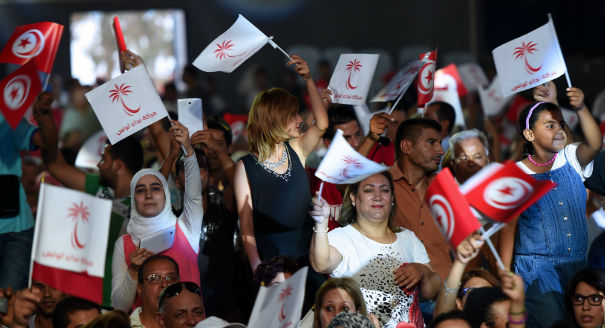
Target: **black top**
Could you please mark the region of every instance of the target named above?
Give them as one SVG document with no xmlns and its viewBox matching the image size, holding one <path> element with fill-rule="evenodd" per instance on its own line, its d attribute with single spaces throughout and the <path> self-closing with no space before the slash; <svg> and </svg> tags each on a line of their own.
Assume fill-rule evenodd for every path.
<svg viewBox="0 0 605 328">
<path fill-rule="evenodd" d="M 587 188 L 605 197 L 605 151 L 600 151 L 594 159 L 593 170 L 592 174 L 584 183 Z"/>
<path fill-rule="evenodd" d="M 277 255 L 291 255 L 298 258 L 308 255 L 312 233 L 313 220 L 308 213 L 311 199 L 308 177 L 296 153 L 287 141 L 285 144 L 288 156 L 288 170 L 283 174 L 279 174 L 267 169 L 259 163 L 257 157 L 251 153 L 242 158 L 250 186 L 253 209 L 254 228 L 258 252 L 262 261 Z"/>
</svg>

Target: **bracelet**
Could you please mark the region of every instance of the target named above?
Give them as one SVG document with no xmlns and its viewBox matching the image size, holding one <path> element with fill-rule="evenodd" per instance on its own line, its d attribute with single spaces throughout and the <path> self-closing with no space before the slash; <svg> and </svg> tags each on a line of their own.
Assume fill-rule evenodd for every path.
<svg viewBox="0 0 605 328">
<path fill-rule="evenodd" d="M 525 308 L 522 312 L 509 312 L 510 315 L 519 315 L 524 314 L 528 313 L 527 312 Z"/>
<path fill-rule="evenodd" d="M 509 323 L 519 325 L 525 324 L 527 320 L 528 316 L 528 313 L 525 309 L 523 312 L 523 318 L 518 321 L 514 320 L 511 318 L 511 314 L 515 315 L 512 313 L 510 313 L 507 315 Z M 521 314 L 522 313 L 517 313 L 517 315 Z"/>
<path fill-rule="evenodd" d="M 443 284 L 445 289 L 445 290 L 447 294 L 457 294 L 460 287 L 460 282 L 459 282 L 457 287 L 451 288 L 447 287 L 446 282 L 445 280 Z"/>
<path fill-rule="evenodd" d="M 313 226 L 313 231 L 316 233 L 327 233 L 329 231 L 329 227 L 327 226 L 326 225 L 325 230 L 317 230 L 316 226 Z"/>
</svg>

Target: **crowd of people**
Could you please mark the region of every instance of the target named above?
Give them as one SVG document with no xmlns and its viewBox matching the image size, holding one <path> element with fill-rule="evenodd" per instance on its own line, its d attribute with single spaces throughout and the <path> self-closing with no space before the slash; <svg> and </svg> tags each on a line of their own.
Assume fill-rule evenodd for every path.
<svg viewBox="0 0 605 328">
<path fill-rule="evenodd" d="M 90 88 L 69 80 L 69 98 L 58 92 L 42 92 L 34 103 L 31 121 L 26 116 L 14 131 L 0 116 L 2 185 L 18 196 L 14 203 L 3 202 L 0 236 L 1 255 L 0 294 L 1 325 L 13 327 L 228 327 L 230 322 L 247 322 L 259 287 L 282 283 L 303 266 L 309 266 L 300 327 L 498 327 L 603 327 L 605 323 L 605 239 L 603 230 L 588 228 L 605 195 L 605 158 L 599 126 L 587 106 L 581 88 L 566 88 L 564 98 L 552 81 L 516 96 L 499 116 L 488 119 L 482 113 L 476 92 L 462 99 L 467 127 L 455 126 L 455 110 L 447 102 L 434 102 L 418 110 L 412 87 L 391 114 L 381 112 L 362 123 L 351 106 L 332 104 L 330 90 L 316 82 L 305 60 L 293 53 L 288 64 L 302 81 L 302 88 L 262 88 L 251 101 L 246 131 L 235 140 L 231 126 L 220 116 L 205 114 L 204 129 L 191 134 L 174 114 L 115 144 L 106 143 L 96 170 L 77 169 L 73 161 L 80 146 L 100 128 L 83 95 Z M 66 294 L 38 280 L 27 286 L 38 190 L 41 182 L 56 184 L 113 201 L 103 283 L 103 301 L 100 305 Z M 423 199 L 437 172 L 448 168 L 461 185 L 489 163 L 513 159 L 521 170 L 539 180 L 553 180 L 557 186 L 491 238 L 504 263 L 503 271 L 480 233 L 474 233 L 452 250 Z M 390 168 L 351 185 L 321 184 L 313 172 L 339 128 L 346 141 L 362 155 Z M 157 253 L 139 246 L 145 237 L 171 228 L 175 239 L 169 248 Z M 567 127 L 558 101 L 566 98 L 578 119 L 576 132 Z M 127 50 L 120 55 L 123 68 L 145 64 L 139 56 Z M 188 85 L 197 85 L 195 70 L 184 73 Z M 165 97 L 168 108 L 175 108 L 173 95 Z M 485 229 L 493 223 L 477 214 Z M 203 98 L 204 109 L 214 107 L 209 98 Z M 196 86 L 185 94 L 196 97 Z"/>
</svg>

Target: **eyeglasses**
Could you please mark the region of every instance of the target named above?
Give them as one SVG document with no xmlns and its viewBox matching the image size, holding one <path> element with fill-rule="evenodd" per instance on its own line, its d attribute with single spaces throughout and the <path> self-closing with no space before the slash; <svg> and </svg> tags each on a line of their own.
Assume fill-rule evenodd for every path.
<svg viewBox="0 0 605 328">
<path fill-rule="evenodd" d="M 471 291 L 477 287 L 466 287 L 468 288 L 464 288 L 459 291 L 458 298 L 462 298 L 469 295 L 470 291 Z"/>
<path fill-rule="evenodd" d="M 183 291 L 183 287 L 190 292 L 201 296 L 201 290 L 199 286 L 195 283 L 191 282 L 179 282 L 171 285 L 165 288 L 162 292 L 159 298 L 159 307 L 162 308 L 166 300 L 173 297 L 179 295 Z"/>
<path fill-rule="evenodd" d="M 588 300 L 589 305 L 598 306 L 603 302 L 604 295 L 594 294 L 586 296 L 585 296 L 577 294 L 572 296 L 572 303 L 575 305 L 583 305 L 585 300 Z"/>
<path fill-rule="evenodd" d="M 154 273 L 147 276 L 146 279 L 150 284 L 161 284 L 162 280 L 166 281 L 169 284 L 180 281 L 179 280 L 179 275 L 175 273 L 170 273 L 164 276 L 161 276 L 163 275 L 156 273 Z"/>
<path fill-rule="evenodd" d="M 482 160 L 486 158 L 486 156 L 480 153 L 476 153 L 471 156 L 470 157 L 466 155 L 462 155 L 458 157 L 454 160 L 456 163 L 465 162 L 469 160 L 478 161 Z"/>
</svg>

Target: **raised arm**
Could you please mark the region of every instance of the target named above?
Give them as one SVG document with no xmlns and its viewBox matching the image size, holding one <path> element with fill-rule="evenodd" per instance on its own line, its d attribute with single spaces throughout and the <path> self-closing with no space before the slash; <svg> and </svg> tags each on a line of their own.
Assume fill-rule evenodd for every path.
<svg viewBox="0 0 605 328">
<path fill-rule="evenodd" d="M 460 286 L 461 280 L 468 262 L 475 258 L 478 254 L 484 242 L 481 236 L 477 235 L 471 235 L 458 245 L 456 252 L 456 257 L 446 279 L 442 285 L 439 294 L 438 300 L 435 306 L 434 313 L 435 317 L 443 313 L 450 312 L 456 308 L 456 299 Z"/>
<path fill-rule="evenodd" d="M 249 184 L 243 161 L 240 160 L 236 165 L 235 176 L 235 195 L 240 225 L 242 242 L 252 269 L 254 272 L 257 266 L 261 263 L 261 260 L 258 252 L 254 230 L 253 215 L 253 208 Z"/>
<path fill-rule="evenodd" d="M 33 135 L 33 142 L 42 149 L 42 156 L 44 163 L 51 175 L 57 179 L 60 183 L 69 188 L 84 191 L 85 187 L 86 173 L 70 165 L 66 162 L 58 148 L 58 132 L 55 124 L 50 114 L 50 105 L 52 102 L 52 95 L 43 92 L 33 105 L 34 116 L 40 128 L 40 132 Z"/>
<path fill-rule="evenodd" d="M 188 129 L 181 123 L 175 120 L 171 121 L 173 125 L 170 129 L 170 135 L 179 145 L 185 149 L 185 155 L 183 159 L 185 178 L 185 190 L 183 208 L 183 212 L 179 218 L 179 222 L 184 224 L 183 230 L 185 233 L 191 246 L 197 253 L 199 250 L 199 238 L 201 231 L 203 213 L 202 202 L 202 186 L 200 172 L 196 157 L 189 136 Z"/>
<path fill-rule="evenodd" d="M 576 151 L 576 155 L 579 163 L 583 167 L 589 164 L 594 158 L 600 150 L 602 145 L 602 137 L 598 126 L 589 110 L 584 103 L 584 94 L 582 90 L 578 88 L 573 87 L 566 89 L 572 108 L 576 111 L 582 131 L 584 135 L 585 139 L 578 147 Z"/>
<path fill-rule="evenodd" d="M 292 60 L 288 62 L 288 66 L 294 64 L 296 72 L 304 79 L 310 99 L 312 109 L 312 113 L 315 119 L 315 124 L 309 127 L 309 129 L 301 136 L 291 142 L 291 144 L 296 151 L 301 150 L 303 157 L 303 165 L 304 163 L 304 159 L 314 150 L 328 126 L 328 116 L 318 90 L 312 77 L 307 63 L 299 55 L 292 55 Z"/>
<path fill-rule="evenodd" d="M 316 196 L 312 200 L 312 207 L 310 214 L 315 221 L 314 231 L 313 236 L 311 241 L 309 258 L 311 266 L 316 272 L 328 274 L 333 272 L 341 262 L 343 258 L 342 254 L 335 248 L 329 244 L 328 235 L 328 228 L 329 206 L 323 197 L 320 201 Z"/>
<path fill-rule="evenodd" d="M 388 126 L 388 124 L 394 120 L 389 114 L 385 113 L 378 113 L 373 116 L 370 120 L 370 126 L 368 134 L 363 140 L 360 146 L 357 151 L 364 156 L 368 156 L 375 143 L 377 142 Z"/>
</svg>

